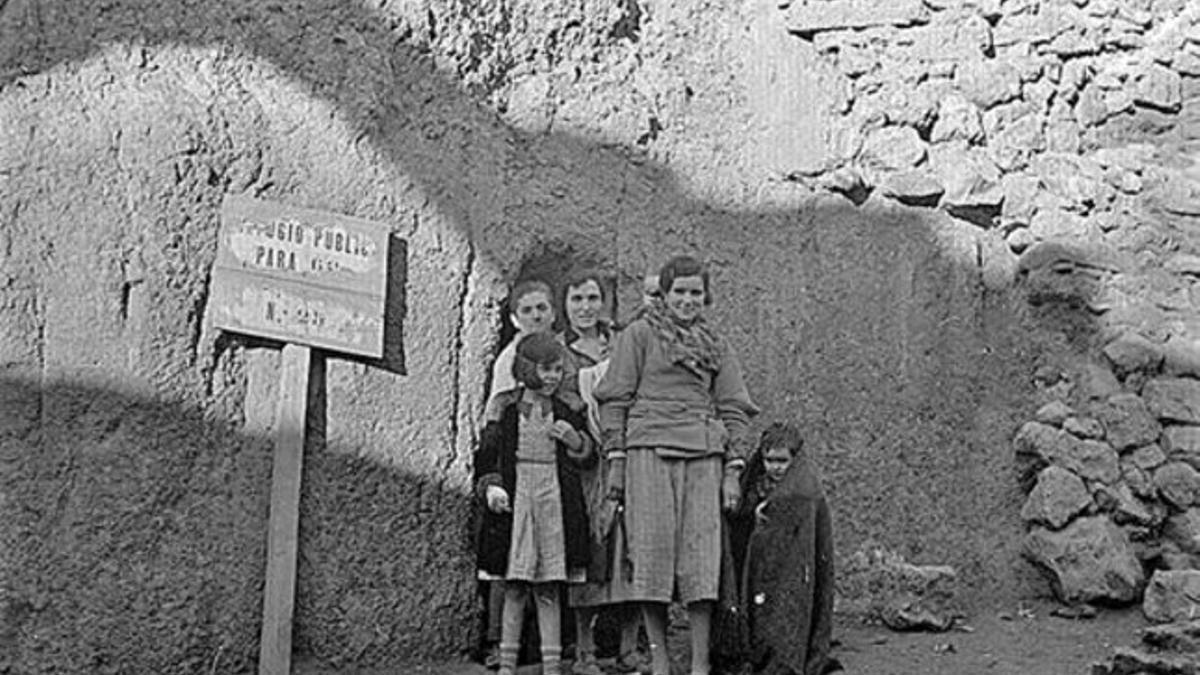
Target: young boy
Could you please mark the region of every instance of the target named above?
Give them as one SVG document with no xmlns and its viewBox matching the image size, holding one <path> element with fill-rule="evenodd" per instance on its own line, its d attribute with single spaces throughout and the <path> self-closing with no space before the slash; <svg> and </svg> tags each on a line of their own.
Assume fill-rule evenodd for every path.
<svg viewBox="0 0 1200 675">
<path fill-rule="evenodd" d="M 762 433 L 759 448 L 743 479 L 743 502 L 730 524 L 730 540 L 736 573 L 740 583 L 740 604 L 745 616 L 748 641 L 735 651 L 747 655 L 755 672 L 825 673 L 841 667 L 829 654 L 831 639 L 833 588 L 833 559 L 831 519 L 819 478 L 804 449 L 804 439 L 797 425 L 789 423 L 773 423 Z"/>
</svg>

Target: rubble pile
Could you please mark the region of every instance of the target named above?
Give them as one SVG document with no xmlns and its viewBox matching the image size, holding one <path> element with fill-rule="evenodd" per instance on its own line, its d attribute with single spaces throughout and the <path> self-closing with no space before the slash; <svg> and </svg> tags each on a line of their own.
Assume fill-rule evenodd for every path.
<svg viewBox="0 0 1200 675">
<path fill-rule="evenodd" d="M 1200 353 L 1175 341 L 1160 346 L 1131 331 L 1112 341 L 1102 349 L 1108 366 L 1095 365 L 1078 374 L 1042 372 L 1039 383 L 1046 402 L 1015 436 L 1013 444 L 1025 484 L 1030 488 L 1020 516 L 1030 525 L 1025 544 L 1026 556 L 1050 575 L 1057 596 L 1065 602 L 1132 603 L 1142 599 L 1148 572 L 1200 569 L 1200 372 L 1196 360 Z"/>
<path fill-rule="evenodd" d="M 865 621 L 879 623 L 897 631 L 947 631 L 965 615 L 958 599 L 958 575 L 953 567 L 945 565 L 918 565 L 910 563 L 897 553 L 868 543 L 853 554 L 839 572 L 837 585 L 836 612 L 856 616 Z"/>
</svg>

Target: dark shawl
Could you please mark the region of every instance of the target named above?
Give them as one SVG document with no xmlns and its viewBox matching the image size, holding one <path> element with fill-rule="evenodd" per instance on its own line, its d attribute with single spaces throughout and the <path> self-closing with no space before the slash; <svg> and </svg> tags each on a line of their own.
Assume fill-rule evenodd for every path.
<svg viewBox="0 0 1200 675">
<path fill-rule="evenodd" d="M 797 456 L 783 479 L 776 486 L 764 511 L 768 521 L 760 526 L 755 523 L 753 512 L 764 496 L 762 473 L 748 470 L 742 507 L 726 521 L 728 536 L 722 562 L 722 595 L 714 623 L 713 660 L 727 667 L 748 661 L 754 673 L 820 675 L 828 664 L 832 635 L 834 572 L 831 517 L 819 479 L 806 457 Z M 727 586 L 736 583 L 737 593 Z"/>
</svg>

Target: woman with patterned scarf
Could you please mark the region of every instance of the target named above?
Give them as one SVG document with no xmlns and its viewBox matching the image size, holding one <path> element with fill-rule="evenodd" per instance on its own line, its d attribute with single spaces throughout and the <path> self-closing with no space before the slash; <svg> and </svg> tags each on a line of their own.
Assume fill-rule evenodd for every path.
<svg viewBox="0 0 1200 675">
<path fill-rule="evenodd" d="M 642 604 L 655 675 L 668 675 L 670 662 L 665 643 L 667 604 L 675 598 L 687 606 L 691 627 L 692 675 L 708 675 L 710 622 L 718 591 L 721 555 L 720 511 L 736 509 L 740 500 L 740 479 L 753 442 L 749 435 L 749 419 L 759 411 L 748 395 L 736 357 L 701 314 L 712 301 L 708 271 L 696 259 L 682 255 L 667 262 L 658 274 L 662 299 L 653 301 L 646 311 L 619 334 L 612 349 L 609 368 L 594 392 L 600 407 L 600 427 L 608 468 L 610 498 L 624 503 L 629 563 L 621 572 L 628 574 L 632 599 Z"/>
</svg>

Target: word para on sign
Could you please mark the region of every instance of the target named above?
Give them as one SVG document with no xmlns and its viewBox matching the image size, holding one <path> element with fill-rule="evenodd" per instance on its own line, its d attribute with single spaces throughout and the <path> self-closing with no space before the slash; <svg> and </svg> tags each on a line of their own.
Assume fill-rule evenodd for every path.
<svg viewBox="0 0 1200 675">
<path fill-rule="evenodd" d="M 296 273 L 365 273 L 372 263 L 378 247 L 371 238 L 337 227 L 307 225 L 293 219 L 278 219 L 266 224 L 243 219 L 240 229 L 230 235 L 230 251 L 246 267 Z"/>
</svg>

